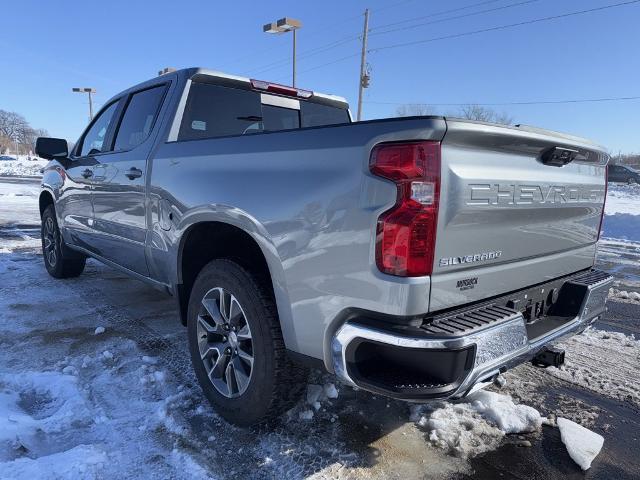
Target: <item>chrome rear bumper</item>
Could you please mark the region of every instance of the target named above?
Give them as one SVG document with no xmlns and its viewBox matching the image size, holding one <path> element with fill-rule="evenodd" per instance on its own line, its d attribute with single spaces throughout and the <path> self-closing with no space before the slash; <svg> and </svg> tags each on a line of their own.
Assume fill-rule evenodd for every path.
<svg viewBox="0 0 640 480">
<path fill-rule="evenodd" d="M 561 286 L 577 314 L 569 317 L 554 328 L 535 338 L 529 339 L 526 321 L 521 312 L 497 305 L 485 304 L 475 309 L 466 309 L 451 313 L 438 324 L 429 324 L 426 335 L 406 336 L 350 321 L 343 324 L 336 332 L 331 342 L 333 367 L 337 376 L 347 383 L 374 392 L 406 400 L 422 400 L 432 398 L 459 398 L 465 396 L 482 385 L 493 380 L 499 373 L 531 359 L 543 347 L 554 343 L 583 330 L 606 311 L 605 305 L 612 277 L 602 272 L 594 270 L 572 278 Z M 416 361 L 439 361 L 433 355 L 440 355 L 444 352 L 467 352 L 466 357 L 455 361 L 466 365 L 448 369 L 459 373 L 455 381 L 420 382 L 416 385 L 402 385 L 398 388 L 386 388 L 381 384 L 364 380 L 360 374 L 354 350 L 365 343 L 382 350 L 388 349 L 394 358 L 402 355 Z M 448 326 L 456 326 L 460 332 L 450 333 Z"/>
</svg>

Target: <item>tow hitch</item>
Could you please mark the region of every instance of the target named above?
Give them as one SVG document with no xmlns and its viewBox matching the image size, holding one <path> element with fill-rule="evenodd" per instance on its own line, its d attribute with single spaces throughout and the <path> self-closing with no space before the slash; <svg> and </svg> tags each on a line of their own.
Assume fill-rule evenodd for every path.
<svg viewBox="0 0 640 480">
<path fill-rule="evenodd" d="M 565 357 L 565 351 L 554 347 L 544 347 L 532 360 L 533 365 L 538 367 L 545 368 L 552 366 L 557 368 L 561 367 L 564 363 Z"/>
</svg>

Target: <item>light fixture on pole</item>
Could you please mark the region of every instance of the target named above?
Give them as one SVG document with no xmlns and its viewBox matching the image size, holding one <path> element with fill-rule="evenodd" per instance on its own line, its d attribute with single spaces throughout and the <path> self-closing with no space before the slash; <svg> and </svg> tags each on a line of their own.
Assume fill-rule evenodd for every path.
<svg viewBox="0 0 640 480">
<path fill-rule="evenodd" d="M 88 94 L 89 104 L 89 121 L 91 122 L 93 118 L 93 114 L 92 95 L 96 93 L 96 89 L 95 88 L 83 87 L 82 88 L 74 87 L 73 89 L 72 87 L 72 92 L 79 93 L 86 93 Z"/>
<path fill-rule="evenodd" d="M 296 30 L 302 27 L 301 21 L 287 17 L 279 19 L 275 22 L 263 25 L 263 33 L 279 34 L 291 31 L 293 32 L 293 50 L 292 73 L 292 86 L 295 87 L 296 71 Z"/>
</svg>

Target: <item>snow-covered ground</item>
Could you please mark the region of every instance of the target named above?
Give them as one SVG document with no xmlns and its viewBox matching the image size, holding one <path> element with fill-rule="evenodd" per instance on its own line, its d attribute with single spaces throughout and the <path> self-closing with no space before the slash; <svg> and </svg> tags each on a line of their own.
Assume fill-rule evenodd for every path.
<svg viewBox="0 0 640 480">
<path fill-rule="evenodd" d="M 609 184 L 605 210 L 605 220 L 603 224 L 603 235 L 604 239 L 614 239 L 618 241 L 623 241 L 640 244 L 640 185 L 625 185 L 613 183 Z"/>
<path fill-rule="evenodd" d="M 560 442 L 566 440 L 573 459 L 606 477 L 604 468 L 616 460 L 631 473 L 634 465 L 624 466 L 624 453 L 613 449 L 617 427 L 601 407 L 564 396 L 584 391 L 611 402 L 622 402 L 637 412 L 640 407 L 640 342 L 631 336 L 595 328 L 564 343 L 568 363 L 561 369 L 540 370 L 525 364 L 507 373 L 505 389 L 479 392 L 462 402 L 442 402 L 412 407 L 336 384 L 333 377 L 314 371 L 309 381 L 306 397 L 273 429 L 240 430 L 220 420 L 204 399 L 192 375 L 188 359 L 184 327 L 178 324 L 172 299 L 91 260 L 83 276 L 61 282 L 46 275 L 39 252 L 38 184 L 0 182 L 0 422 L 0 479 L 11 478 L 397 478 L 446 477 L 474 473 L 474 461 L 498 449 L 523 447 L 509 453 L 530 464 L 533 452 L 554 441 L 559 445 L 552 462 L 541 454 L 535 461 L 552 465 L 569 455 Z M 619 215 L 637 216 L 631 190 L 625 187 L 619 195 L 628 206 L 607 210 L 605 223 Z M 639 249 L 632 240 L 606 240 L 609 260 L 630 261 L 628 255 L 616 257 L 617 248 Z M 575 442 L 587 437 L 562 418 L 589 428 L 605 438 L 601 453 L 592 461 L 599 440 Z M 617 291 L 634 291 L 624 278 Z M 549 399 L 563 391 L 561 401 Z"/>
<path fill-rule="evenodd" d="M 636 184 L 629 185 L 623 184 L 610 183 L 608 187 L 606 206 L 605 211 L 606 215 L 628 214 L 636 216 L 640 214 L 639 201 L 640 203 L 640 185 Z"/>
<path fill-rule="evenodd" d="M 25 155 L 19 155 L 16 160 L 0 160 L 0 175 L 17 176 L 41 176 L 40 170 L 47 165 L 48 161 L 37 157 L 31 157 L 31 160 Z"/>
</svg>

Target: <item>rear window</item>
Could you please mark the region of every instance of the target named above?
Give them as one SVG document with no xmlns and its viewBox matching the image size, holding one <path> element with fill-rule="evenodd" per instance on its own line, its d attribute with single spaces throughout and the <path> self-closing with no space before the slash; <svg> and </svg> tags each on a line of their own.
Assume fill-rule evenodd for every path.
<svg viewBox="0 0 640 480">
<path fill-rule="evenodd" d="M 195 82 L 191 86 L 177 140 L 187 140 L 259 133 L 265 131 L 277 131 L 307 127 L 346 123 L 350 122 L 347 110 L 300 100 L 300 110 L 261 103 L 261 96 L 259 92 Z"/>
<path fill-rule="evenodd" d="M 316 103 L 306 102 L 301 102 L 301 107 L 302 127 L 311 127 L 328 125 L 345 123 L 349 123 L 350 119 L 347 110 Z"/>
</svg>

